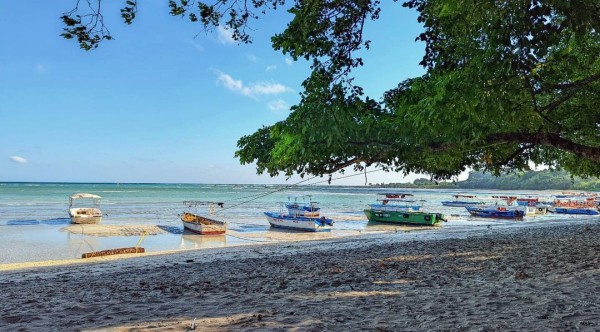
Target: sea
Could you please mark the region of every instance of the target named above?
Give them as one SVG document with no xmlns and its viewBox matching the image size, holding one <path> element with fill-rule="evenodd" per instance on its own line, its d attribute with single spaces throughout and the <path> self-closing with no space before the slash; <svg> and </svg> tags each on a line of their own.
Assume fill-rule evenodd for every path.
<svg viewBox="0 0 600 332">
<path fill-rule="evenodd" d="M 81 258 L 82 253 L 120 248 L 139 246 L 150 252 L 212 248 L 289 241 L 318 239 L 391 232 L 398 233 L 399 225 L 374 225 L 367 220 L 363 211 L 369 204 L 375 202 L 377 193 L 400 192 L 413 194 L 415 199 L 422 201 L 425 211 L 443 213 L 450 219 L 439 227 L 429 228 L 432 232 L 444 232 L 461 229 L 474 230 L 492 226 L 515 227 L 527 227 L 546 222 L 571 222 L 581 217 L 549 214 L 535 217 L 527 217 L 522 221 L 482 219 L 470 216 L 464 208 L 442 206 L 441 201 L 452 200 L 453 194 L 468 194 L 480 197 L 490 197 L 494 195 L 552 195 L 556 192 L 499 191 L 495 190 L 410 189 L 377 188 L 370 186 L 301 185 L 178 184 L 124 183 L 18 183 L 9 182 L 0 184 L 0 264 Z M 156 225 L 165 231 L 161 234 L 144 236 L 94 236 L 65 231 L 70 222 L 68 215 L 69 197 L 76 193 L 91 193 L 102 197 L 99 206 L 103 213 L 102 225 Z M 311 195 L 312 200 L 320 203 L 322 215 L 334 220 L 335 224 L 331 234 L 309 234 L 271 229 L 264 215 L 264 211 L 279 211 L 290 195 Z M 200 236 L 183 230 L 180 215 L 189 208 L 188 201 L 216 201 L 224 203 L 224 208 L 218 211 L 219 218 L 228 222 L 228 233 L 224 236 Z M 402 236 L 410 236 L 410 232 L 400 232 Z"/>
</svg>

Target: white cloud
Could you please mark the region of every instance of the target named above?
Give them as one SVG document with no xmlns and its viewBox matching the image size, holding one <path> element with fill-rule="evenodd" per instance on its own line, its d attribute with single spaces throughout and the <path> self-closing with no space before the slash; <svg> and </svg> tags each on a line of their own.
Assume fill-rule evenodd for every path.
<svg viewBox="0 0 600 332">
<path fill-rule="evenodd" d="M 282 111 L 289 110 L 289 107 L 287 103 L 281 99 L 277 99 L 270 102 L 267 105 L 270 110 L 274 112 L 278 112 Z"/>
<path fill-rule="evenodd" d="M 26 164 L 28 162 L 27 159 L 24 158 L 19 156 L 12 156 L 8 158 L 13 162 L 21 164 Z"/>
<path fill-rule="evenodd" d="M 275 95 L 289 91 L 291 91 L 291 89 L 283 85 L 278 83 L 262 82 L 254 83 L 249 88 L 257 95 Z"/>
<path fill-rule="evenodd" d="M 249 61 L 250 60 L 252 62 L 257 62 L 258 60 L 258 59 L 255 55 L 251 54 L 248 54 L 246 55 Z"/>
<path fill-rule="evenodd" d="M 217 72 L 217 83 L 230 90 L 249 97 L 256 98 L 263 95 L 275 95 L 290 91 L 292 91 L 292 89 L 281 84 L 272 82 L 259 82 L 246 84 L 241 80 L 237 80 L 225 73 Z"/>
<path fill-rule="evenodd" d="M 269 65 L 266 67 L 266 71 L 271 71 L 277 69 L 277 66 L 275 65 Z"/>
<path fill-rule="evenodd" d="M 36 71 L 39 73 L 45 73 L 47 72 L 47 68 L 42 64 L 37 64 L 36 67 Z"/>
<path fill-rule="evenodd" d="M 232 35 L 232 32 L 229 30 L 219 25 L 218 30 L 218 41 L 222 44 L 229 45 L 234 44 L 237 42 L 233 39 Z"/>
<path fill-rule="evenodd" d="M 185 39 L 185 43 L 186 43 L 192 46 L 199 52 L 204 52 L 205 50 L 201 44 L 196 42 L 196 41 L 189 39 Z"/>
<path fill-rule="evenodd" d="M 290 58 L 285 58 L 285 63 L 290 66 L 294 63 L 293 62 Z"/>
</svg>

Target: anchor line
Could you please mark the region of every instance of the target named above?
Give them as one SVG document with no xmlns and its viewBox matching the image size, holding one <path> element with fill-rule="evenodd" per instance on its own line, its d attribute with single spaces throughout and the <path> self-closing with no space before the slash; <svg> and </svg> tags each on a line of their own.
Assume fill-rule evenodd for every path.
<svg viewBox="0 0 600 332">
<path fill-rule="evenodd" d="M 285 190 L 296 187 L 300 187 L 300 184 L 314 179 L 320 176 L 314 176 L 312 177 L 287 186 L 265 193 L 248 196 L 236 199 L 237 200 L 247 198 L 253 198 L 242 202 L 226 207 L 222 209 L 217 213 L 245 204 L 266 196 Z M 365 174 L 374 172 L 383 171 L 383 169 L 377 169 L 362 173 L 347 175 L 342 177 L 334 178 L 327 180 L 320 181 L 303 185 L 304 186 L 309 186 L 342 179 L 351 177 L 356 176 L 361 176 Z"/>
</svg>

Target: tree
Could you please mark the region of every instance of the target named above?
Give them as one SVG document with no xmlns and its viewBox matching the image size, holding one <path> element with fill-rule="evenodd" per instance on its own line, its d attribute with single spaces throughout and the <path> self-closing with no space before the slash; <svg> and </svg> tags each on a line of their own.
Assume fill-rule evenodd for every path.
<svg viewBox="0 0 600 332">
<path fill-rule="evenodd" d="M 424 76 L 407 80 L 386 92 L 379 101 L 364 95 L 362 88 L 353 84 L 352 69 L 363 64 L 363 59 L 354 57 L 357 50 L 370 47 L 362 35 L 364 25 L 379 18 L 380 1 L 297 0 L 289 10 L 294 16 L 287 29 L 272 38 L 274 48 L 293 57 L 312 60 L 312 74 L 304 82 L 300 101 L 286 120 L 263 128 L 239 140 L 236 155 L 242 164 L 255 163 L 258 173 L 279 174 L 330 174 L 352 165 L 357 169 L 372 165 L 395 171 L 428 173 L 435 179 L 449 179 L 469 167 L 496 174 L 529 169 L 530 163 L 547 165 L 554 169 L 565 169 L 574 175 L 600 176 L 600 85 L 600 2 L 584 0 L 506 0 L 502 1 L 408 0 L 403 5 L 418 11 L 425 31 L 416 38 L 426 43 L 426 53 L 421 63 L 428 70 Z M 249 21 L 261 13 L 285 4 L 285 0 L 220 0 L 213 3 L 189 0 L 170 1 L 171 15 L 188 15 L 190 20 L 200 22 L 205 29 L 215 28 L 226 17 L 225 25 L 233 31 L 234 38 L 241 42 L 251 42 L 245 29 Z M 101 40 L 110 38 L 102 24 L 85 24 L 75 11 L 64 15 L 66 38 L 77 37 L 82 48 L 95 48 Z M 135 17 L 137 1 L 127 1 L 121 16 L 130 24 Z M 99 17 L 99 10 L 88 17 Z"/>
</svg>

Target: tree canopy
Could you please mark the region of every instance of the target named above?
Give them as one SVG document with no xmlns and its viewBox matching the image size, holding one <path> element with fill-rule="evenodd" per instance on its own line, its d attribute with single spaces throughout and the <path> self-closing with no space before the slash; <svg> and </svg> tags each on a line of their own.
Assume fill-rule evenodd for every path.
<svg viewBox="0 0 600 332">
<path fill-rule="evenodd" d="M 236 155 L 242 164 L 256 163 L 257 173 L 315 175 L 330 174 L 350 166 L 360 169 L 372 165 L 403 173 L 416 172 L 429 174 L 435 179 L 449 179 L 468 168 L 497 174 L 528 169 L 531 164 L 544 164 L 553 169 L 564 169 L 574 175 L 600 177 L 600 16 L 600 3 L 596 1 L 528 0 L 481 1 L 469 0 L 410 0 L 397 4 L 417 11 L 424 30 L 416 39 L 426 43 L 426 51 L 421 63 L 427 70 L 423 76 L 405 80 L 381 96 L 366 96 L 362 88 L 353 83 L 352 69 L 362 65 L 363 59 L 355 56 L 358 50 L 369 48 L 370 42 L 363 39 L 363 29 L 370 21 L 379 19 L 380 2 L 369 0 L 295 0 L 288 9 L 294 16 L 286 30 L 272 37 L 273 47 L 296 59 L 303 58 L 312 61 L 312 73 L 304 82 L 300 102 L 292 108 L 286 120 L 259 129 L 254 133 L 239 139 Z M 212 2 L 188 0 L 169 0 L 172 15 L 186 16 L 207 30 L 225 24 L 238 42 L 251 42 L 251 36 L 245 32 L 248 22 L 269 11 L 286 5 L 286 0 L 216 0 Z M 100 8 L 87 0 L 91 12 L 81 13 L 78 0 L 76 8 L 61 17 L 65 25 L 64 38 L 77 38 L 82 49 L 93 49 L 103 40 L 112 38 L 103 23 Z M 126 23 L 132 23 L 137 12 L 137 0 L 127 0 L 121 14 Z"/>
</svg>

